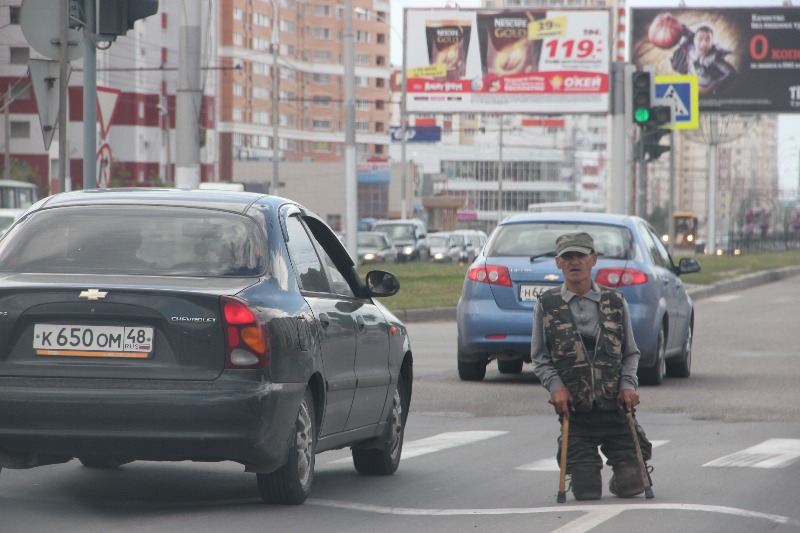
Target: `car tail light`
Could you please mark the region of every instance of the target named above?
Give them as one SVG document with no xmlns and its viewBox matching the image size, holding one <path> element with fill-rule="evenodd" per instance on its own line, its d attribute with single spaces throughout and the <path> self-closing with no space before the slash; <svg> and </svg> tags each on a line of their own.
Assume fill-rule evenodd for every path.
<svg viewBox="0 0 800 533">
<path fill-rule="evenodd" d="M 256 311 L 245 303 L 235 298 L 222 296 L 221 300 L 222 314 L 226 340 L 226 368 L 234 369 L 251 368 L 262 368 L 270 364 L 271 354 L 271 341 L 268 328 Z"/>
<path fill-rule="evenodd" d="M 641 271 L 633 269 L 611 268 L 604 268 L 599 270 L 595 280 L 597 284 L 612 287 L 629 286 L 643 284 L 647 283 L 647 275 Z"/>
<path fill-rule="evenodd" d="M 500 266 L 487 265 L 485 266 L 477 266 L 472 268 L 468 271 L 467 278 L 473 281 L 495 285 L 506 286 L 510 287 L 512 285 L 508 269 L 506 267 Z"/>
</svg>

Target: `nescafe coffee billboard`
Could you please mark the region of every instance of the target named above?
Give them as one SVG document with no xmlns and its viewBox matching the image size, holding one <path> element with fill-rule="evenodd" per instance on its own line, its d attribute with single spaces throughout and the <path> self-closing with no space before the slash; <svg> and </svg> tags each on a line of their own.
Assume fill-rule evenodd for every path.
<svg viewBox="0 0 800 533">
<path fill-rule="evenodd" d="M 587 9 L 465 10 L 463 9 L 405 9 L 407 33 L 406 67 L 407 109 L 411 112 L 435 113 L 444 112 L 517 112 L 543 114 L 554 113 L 604 113 L 608 112 L 610 51 L 609 35 L 610 13 L 609 9 Z"/>
<path fill-rule="evenodd" d="M 657 75 L 690 74 L 698 77 L 700 111 L 756 112 L 795 113 L 800 112 L 800 8 L 764 8 L 670 9 L 631 9 L 631 61 L 640 69 L 646 65 L 652 65 Z"/>
</svg>

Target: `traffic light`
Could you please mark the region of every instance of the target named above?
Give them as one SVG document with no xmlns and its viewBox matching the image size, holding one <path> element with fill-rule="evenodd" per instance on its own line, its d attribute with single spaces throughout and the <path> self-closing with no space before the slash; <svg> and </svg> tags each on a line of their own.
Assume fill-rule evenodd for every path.
<svg viewBox="0 0 800 533">
<path fill-rule="evenodd" d="M 639 158 L 644 161 L 655 161 L 664 153 L 668 151 L 671 147 L 659 144 L 661 139 L 671 131 L 662 127 L 672 123 L 672 108 L 668 106 L 654 106 L 649 108 L 649 119 L 643 126 L 641 132 L 640 139 L 637 143 L 637 148 L 639 152 Z"/>
<path fill-rule="evenodd" d="M 633 112 L 633 118 L 634 124 L 644 127 L 651 120 L 651 108 L 653 96 L 653 89 L 651 73 L 646 71 L 638 71 L 632 73 L 632 95 L 631 99 Z"/>
<path fill-rule="evenodd" d="M 115 40 L 118 35 L 126 35 L 127 31 L 133 28 L 136 21 L 157 13 L 159 0 L 97 0 L 97 25 L 96 32 L 100 40 Z"/>
</svg>

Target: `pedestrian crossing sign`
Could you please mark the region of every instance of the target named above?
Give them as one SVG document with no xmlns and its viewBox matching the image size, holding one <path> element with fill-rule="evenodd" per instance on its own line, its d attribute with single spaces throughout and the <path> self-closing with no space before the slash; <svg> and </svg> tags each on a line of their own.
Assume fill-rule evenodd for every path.
<svg viewBox="0 0 800 533">
<path fill-rule="evenodd" d="M 674 129 L 697 129 L 699 125 L 699 97 L 697 75 L 683 75 L 681 76 L 656 76 L 654 85 L 656 105 L 669 105 L 673 110 L 673 124 L 667 127 Z"/>
</svg>

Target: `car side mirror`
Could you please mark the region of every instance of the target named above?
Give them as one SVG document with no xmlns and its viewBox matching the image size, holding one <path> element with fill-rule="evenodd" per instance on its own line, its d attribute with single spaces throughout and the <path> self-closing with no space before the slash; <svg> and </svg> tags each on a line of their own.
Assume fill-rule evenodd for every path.
<svg viewBox="0 0 800 533">
<path fill-rule="evenodd" d="M 393 274 L 389 272 L 379 270 L 375 270 L 369 272 L 366 276 L 366 284 L 369 296 L 378 297 L 385 297 L 394 295 L 400 290 L 400 283 L 398 278 Z"/>
<path fill-rule="evenodd" d="M 698 272 L 701 270 L 701 266 L 697 260 L 693 258 L 684 257 L 680 259 L 677 270 L 679 275 L 684 274 L 688 274 Z"/>
</svg>

